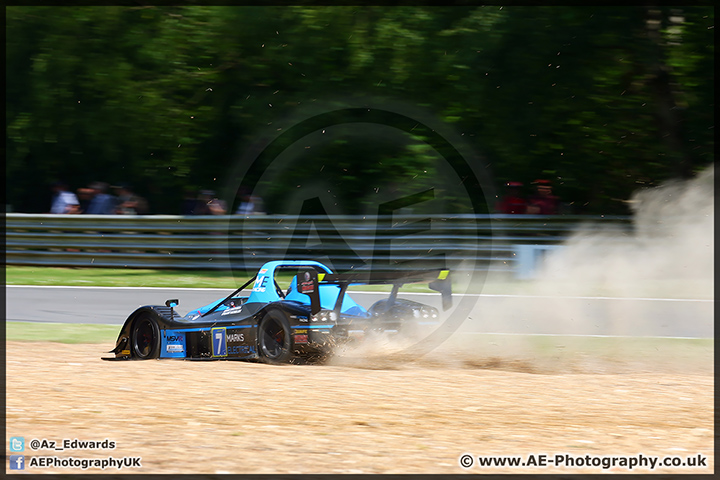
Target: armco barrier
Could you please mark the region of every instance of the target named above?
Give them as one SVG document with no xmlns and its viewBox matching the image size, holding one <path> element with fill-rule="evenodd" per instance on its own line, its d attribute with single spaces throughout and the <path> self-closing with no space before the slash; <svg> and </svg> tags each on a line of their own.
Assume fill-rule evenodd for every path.
<svg viewBox="0 0 720 480">
<path fill-rule="evenodd" d="M 558 245 L 577 229 L 627 232 L 632 228 L 629 217 L 503 215 L 434 215 L 342 216 L 166 216 L 47 215 L 10 213 L 6 215 L 6 263 L 10 265 L 36 265 L 78 267 L 115 267 L 183 269 L 254 269 L 266 261 L 285 258 L 329 260 L 339 272 L 372 264 L 374 268 L 388 269 L 443 266 L 459 270 L 486 268 L 493 271 L 518 272 L 528 275 L 527 265 L 518 267 L 518 245 Z"/>
</svg>

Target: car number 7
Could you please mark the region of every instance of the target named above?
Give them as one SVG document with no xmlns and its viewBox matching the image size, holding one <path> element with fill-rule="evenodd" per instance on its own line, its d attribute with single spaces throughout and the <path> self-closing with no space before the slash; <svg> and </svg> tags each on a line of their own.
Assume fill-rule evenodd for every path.
<svg viewBox="0 0 720 480">
<path fill-rule="evenodd" d="M 222 350 L 222 338 L 223 336 L 221 331 L 217 331 L 215 334 L 215 337 L 217 341 L 217 346 L 215 350 L 216 354 L 220 354 Z"/>
</svg>

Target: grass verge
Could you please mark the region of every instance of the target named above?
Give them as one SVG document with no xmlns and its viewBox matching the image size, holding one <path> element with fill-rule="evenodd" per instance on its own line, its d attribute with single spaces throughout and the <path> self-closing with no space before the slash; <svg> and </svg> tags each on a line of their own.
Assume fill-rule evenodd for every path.
<svg viewBox="0 0 720 480">
<path fill-rule="evenodd" d="M 6 285 L 54 286 L 153 287 L 170 288 L 223 288 L 232 289 L 237 288 L 251 278 L 257 272 L 198 271 L 137 269 L 90 268 L 36 267 L 26 266 L 6 266 Z M 411 284 L 403 287 L 403 291 L 418 292 L 432 292 L 425 284 Z M 293 276 L 289 274 L 278 274 L 276 279 L 282 288 L 286 289 Z M 362 291 L 390 291 L 391 286 L 362 286 Z"/>
<path fill-rule="evenodd" d="M 592 355 L 615 356 L 624 357 L 631 351 L 631 356 L 640 358 L 656 355 L 665 356 L 706 355 L 710 358 L 714 349 L 714 339 L 696 339 L 653 337 L 594 337 L 551 335 L 514 335 L 471 333 L 465 333 L 451 338 L 442 348 L 465 350 L 478 350 L 489 355 L 497 354 L 501 355 L 516 351 L 535 354 L 540 356 L 555 357 L 581 352 Z M 6 337 L 8 341 L 53 342 L 70 344 L 87 343 L 103 343 L 114 344 L 120 329 L 119 325 L 79 324 L 64 324 L 33 322 L 6 322 Z"/>
<path fill-rule="evenodd" d="M 449 343 L 461 349 L 469 349 L 479 348 L 484 351 L 501 353 L 525 349 L 541 355 L 552 356 L 561 356 L 570 352 L 582 352 L 594 355 L 621 356 L 631 355 L 635 357 L 648 357 L 653 355 L 670 356 L 693 351 L 712 353 L 714 346 L 714 338 L 642 337 L 604 336 L 561 335 L 518 335 L 475 333 L 464 332 L 450 339 Z"/>
<path fill-rule="evenodd" d="M 246 276 L 241 272 L 236 272 L 237 281 L 232 272 L 214 271 L 191 271 L 140 269 L 86 268 L 38 267 L 26 266 L 6 266 L 6 285 L 69 286 L 112 286 L 135 287 L 157 287 L 230 288 L 236 288 L 239 282 L 248 279 L 253 274 Z"/>
<path fill-rule="evenodd" d="M 120 326 L 114 325 L 82 324 L 63 324 L 32 322 L 6 322 L 6 341 L 42 342 L 52 342 L 70 344 L 108 343 L 108 351 L 114 344 L 120 330 Z"/>
<path fill-rule="evenodd" d="M 257 272 L 200 270 L 166 270 L 119 268 L 74 268 L 19 266 L 6 266 L 6 285 L 62 286 L 147 287 L 180 288 L 210 288 L 235 289 L 252 277 Z M 454 272 L 453 277 L 453 293 L 490 294 L 546 295 L 668 298 L 713 299 L 713 282 L 698 281 L 683 281 L 672 279 L 659 279 L 639 285 L 612 285 L 584 283 L 580 281 L 571 283 L 519 280 L 507 275 L 493 275 L 482 281 L 484 276 L 479 274 L 481 283 L 467 285 L 472 282 L 469 272 Z M 390 292 L 390 285 L 364 285 L 356 287 L 351 287 L 350 291 L 356 290 Z M 427 293 L 432 292 L 426 284 L 408 284 L 403 287 L 402 291 Z M 276 279 L 284 290 L 289 285 L 292 275 L 280 273 Z"/>
</svg>

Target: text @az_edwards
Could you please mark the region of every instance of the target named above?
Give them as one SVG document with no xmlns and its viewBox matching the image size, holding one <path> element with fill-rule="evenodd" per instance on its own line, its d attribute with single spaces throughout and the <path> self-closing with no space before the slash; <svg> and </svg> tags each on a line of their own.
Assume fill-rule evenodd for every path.
<svg viewBox="0 0 720 480">
<path fill-rule="evenodd" d="M 461 455 L 459 459 L 460 466 L 466 469 L 476 466 L 481 468 L 498 467 L 528 467 L 583 468 L 620 469 L 633 470 L 634 468 L 650 470 L 663 467 L 668 468 L 688 467 L 695 468 L 708 468 L 706 455 L 698 454 L 684 457 L 680 456 L 649 456 L 641 454 L 630 456 L 596 455 L 587 454 L 583 455 L 559 454 L 552 455 L 546 454 L 530 454 L 526 456 L 475 456 L 468 454 Z"/>
<path fill-rule="evenodd" d="M 92 440 L 64 439 L 58 442 L 58 441 L 46 439 L 34 439 L 29 442 L 29 447 L 33 450 L 53 450 L 57 451 L 74 450 L 112 450 L 116 448 L 116 442 L 108 439 L 99 440 L 99 441 Z"/>
</svg>

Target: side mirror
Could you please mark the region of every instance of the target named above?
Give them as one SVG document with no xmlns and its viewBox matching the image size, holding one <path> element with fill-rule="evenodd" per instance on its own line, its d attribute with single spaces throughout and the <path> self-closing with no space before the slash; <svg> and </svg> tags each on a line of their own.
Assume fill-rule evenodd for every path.
<svg viewBox="0 0 720 480">
<path fill-rule="evenodd" d="M 171 309 L 170 313 L 171 317 L 171 320 L 174 320 L 174 307 L 175 307 L 180 304 L 178 299 L 168 299 L 170 300 L 166 300 L 165 305 Z"/>
</svg>

